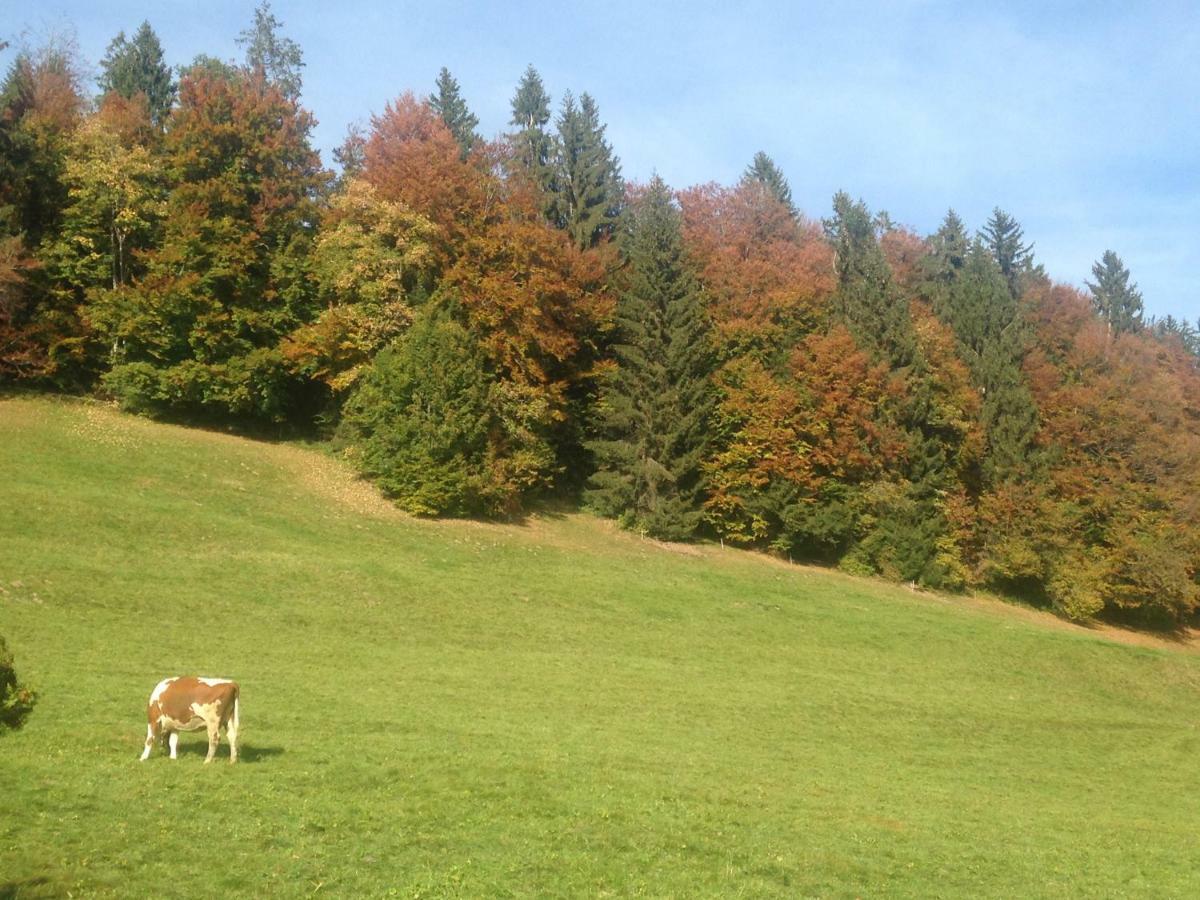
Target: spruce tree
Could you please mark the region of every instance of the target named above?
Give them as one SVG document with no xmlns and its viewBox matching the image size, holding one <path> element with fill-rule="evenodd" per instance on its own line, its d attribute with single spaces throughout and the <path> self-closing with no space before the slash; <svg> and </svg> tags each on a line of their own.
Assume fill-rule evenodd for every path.
<svg viewBox="0 0 1200 900">
<path fill-rule="evenodd" d="M 514 145 L 516 162 L 539 188 L 547 191 L 550 187 L 553 173 L 551 165 L 552 141 L 545 128 L 550 118 L 549 99 L 540 76 L 531 63 L 523 75 L 511 103 L 512 115 L 510 123 L 518 129 L 511 135 Z"/>
<path fill-rule="evenodd" d="M 919 346 L 907 300 L 893 281 L 890 268 L 877 239 L 878 222 L 863 203 L 840 191 L 834 198 L 834 215 L 824 222 L 827 238 L 833 246 L 838 280 L 834 309 L 861 347 L 890 368 L 894 382 L 903 385 L 904 393 L 875 411 L 879 426 L 903 433 L 906 446 L 904 467 L 892 475 L 897 479 L 880 484 L 865 507 L 861 541 L 850 551 L 848 565 L 891 574 L 895 577 L 938 585 L 948 577 L 943 563 L 938 560 L 937 542 L 947 529 L 942 499 L 954 486 L 957 474 L 951 461 L 960 456 L 961 433 L 943 424 L 937 408 L 937 376 Z"/>
<path fill-rule="evenodd" d="M 461 95 L 459 83 L 444 66 L 439 73 L 436 84 L 437 91 L 429 99 L 429 106 L 440 116 L 459 144 L 461 156 L 464 160 L 479 137 L 475 130 L 479 123 L 478 117 L 471 113 Z"/>
<path fill-rule="evenodd" d="M 1130 273 L 1116 253 L 1108 249 L 1103 255 L 1102 259 L 1093 265 L 1092 272 L 1096 282 L 1085 282 L 1092 293 L 1092 304 L 1097 313 L 1107 321 L 1111 333 L 1118 334 L 1140 331 L 1142 327 L 1143 303 L 1142 297 L 1135 284 L 1129 284 Z"/>
<path fill-rule="evenodd" d="M 567 230 L 578 247 L 585 250 L 612 233 L 620 212 L 624 189 L 619 163 L 606 139 L 595 101 L 585 92 L 577 105 L 570 91 L 565 95 L 557 122 L 557 133 L 554 186 L 555 198 L 553 217 L 557 225 Z"/>
<path fill-rule="evenodd" d="M 297 101 L 300 95 L 302 84 L 301 69 L 305 66 L 301 49 L 295 41 L 281 35 L 282 24 L 272 13 L 269 0 L 264 0 L 255 8 L 253 25 L 240 33 L 237 42 L 246 48 L 246 66 L 252 71 L 261 71 L 269 83 L 276 87 L 288 100 Z"/>
<path fill-rule="evenodd" d="M 589 503 L 603 514 L 619 517 L 623 524 L 659 538 L 674 540 L 692 538 L 700 522 L 700 463 L 706 450 L 708 422 L 712 405 L 711 375 L 714 362 L 700 286 L 685 252 L 681 231 L 681 216 L 666 185 L 655 176 L 646 193 L 628 213 L 621 240 L 628 280 L 618 299 L 616 365 L 603 384 L 599 404 L 598 439 L 588 443 L 598 464 L 588 492 Z"/>
<path fill-rule="evenodd" d="M 477 340 L 444 307 L 427 306 L 405 335 L 375 357 L 345 407 L 336 440 L 349 449 L 350 457 L 362 473 L 374 479 L 404 509 L 418 515 L 464 515 L 499 512 L 490 485 L 489 433 L 498 429 L 493 414 L 494 376 L 488 372 Z"/>
<path fill-rule="evenodd" d="M 759 151 L 744 172 L 741 179 L 743 185 L 754 183 L 761 185 L 772 196 L 789 210 L 793 216 L 797 216 L 798 212 L 794 204 L 790 187 L 782 172 L 765 152 Z"/>
<path fill-rule="evenodd" d="M 871 213 L 862 201 L 855 202 L 843 191 L 834 196 L 834 215 L 824 221 L 826 237 L 833 246 L 838 286 L 835 298 L 835 308 L 860 345 L 899 368 L 910 365 L 915 355 L 915 339 L 906 303 L 897 295 L 886 259 L 878 243 Z"/>
<path fill-rule="evenodd" d="M 139 93 L 144 94 L 147 100 L 151 120 L 158 128 L 163 126 L 176 96 L 177 86 L 171 76 L 171 69 L 165 64 L 161 45 L 157 36 L 148 22 L 144 21 L 130 41 L 121 30 L 109 45 L 105 57 L 101 63 L 101 74 L 98 79 L 99 88 L 105 93 L 114 92 L 129 99 Z"/>
<path fill-rule="evenodd" d="M 1013 296 L 1019 296 L 1022 292 L 1021 277 L 1032 271 L 1032 243 L 1023 243 L 1023 231 L 1015 219 L 997 207 L 979 235 L 995 260 L 1006 280 Z"/>
<path fill-rule="evenodd" d="M 974 384 L 983 396 L 981 416 L 987 443 L 984 465 L 985 484 L 992 485 L 1008 479 L 1027 476 L 1031 470 L 1034 438 L 1038 425 L 1037 408 L 1022 372 L 1022 361 L 1032 338 L 1011 285 L 996 258 L 995 244 L 985 245 L 982 238 L 969 241 L 961 219 L 951 210 L 937 233 L 930 239 L 931 251 L 925 262 L 924 291 L 938 317 L 955 332 L 959 354 L 970 370 Z M 1014 243 L 1008 221 L 1000 223 L 1008 237 L 1003 243 L 1008 249 L 1019 245 L 1019 233 Z"/>
</svg>

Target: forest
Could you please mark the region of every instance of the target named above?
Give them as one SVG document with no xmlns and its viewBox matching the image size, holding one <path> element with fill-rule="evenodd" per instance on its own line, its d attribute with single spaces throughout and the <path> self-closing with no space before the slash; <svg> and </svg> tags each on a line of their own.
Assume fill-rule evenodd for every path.
<svg viewBox="0 0 1200 900">
<path fill-rule="evenodd" d="M 204 56 L 173 70 L 150 23 L 113 38 L 92 85 L 70 39 L 10 48 L 0 93 L 0 386 L 102 397 L 145 416 L 273 436 L 318 435 L 405 510 L 421 516 L 516 517 L 547 502 L 577 504 L 644 536 L 669 541 L 708 539 L 941 590 L 986 590 L 1052 608 L 1066 616 L 1173 630 L 1193 623 L 1200 603 L 1200 369 L 1200 335 L 1186 320 L 1145 318 L 1140 293 L 1117 253 L 1102 251 L 1084 291 L 1052 280 L 1016 218 L 998 207 L 985 223 L 966 223 L 950 210 L 935 233 L 921 236 L 842 191 L 815 217 L 795 207 L 785 175 L 766 153 L 755 154 L 734 186 L 626 182 L 594 97 L 565 91 L 556 103 L 531 64 L 512 94 L 511 131 L 486 139 L 452 74 L 444 68 L 423 92 L 402 92 L 348 135 L 327 165 L 315 150 L 302 94 L 303 55 L 264 2 L 240 37 L 241 61 Z"/>
</svg>

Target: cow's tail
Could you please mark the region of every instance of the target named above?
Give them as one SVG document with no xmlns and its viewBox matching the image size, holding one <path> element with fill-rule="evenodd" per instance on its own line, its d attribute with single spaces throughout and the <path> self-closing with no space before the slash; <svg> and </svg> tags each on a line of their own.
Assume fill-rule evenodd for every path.
<svg viewBox="0 0 1200 900">
<path fill-rule="evenodd" d="M 240 686 L 235 686 L 235 690 L 234 694 L 233 703 L 232 722 L 235 730 L 240 728 L 239 714 L 240 706 Z"/>
</svg>

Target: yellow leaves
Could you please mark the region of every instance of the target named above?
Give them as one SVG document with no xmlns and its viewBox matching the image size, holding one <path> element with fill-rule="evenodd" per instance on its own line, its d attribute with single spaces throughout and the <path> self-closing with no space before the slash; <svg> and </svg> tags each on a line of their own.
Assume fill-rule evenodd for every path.
<svg viewBox="0 0 1200 900">
<path fill-rule="evenodd" d="M 327 300 L 341 305 L 360 303 L 376 305 L 405 300 L 407 288 L 433 265 L 431 244 L 437 228 L 426 218 L 400 203 L 381 199 L 372 185 L 360 179 L 351 179 L 333 200 L 326 228 L 317 240 L 313 260 L 315 273 Z"/>
</svg>

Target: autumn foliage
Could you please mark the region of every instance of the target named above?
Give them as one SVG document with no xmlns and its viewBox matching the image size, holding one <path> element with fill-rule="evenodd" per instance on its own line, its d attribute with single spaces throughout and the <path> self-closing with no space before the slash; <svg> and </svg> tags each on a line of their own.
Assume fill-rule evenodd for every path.
<svg viewBox="0 0 1200 900">
<path fill-rule="evenodd" d="M 736 186 L 627 185 L 590 95 L 565 100 L 553 134 L 548 96 L 531 66 L 513 103 L 515 132 L 487 141 L 445 69 L 435 102 L 403 92 L 342 148 L 340 177 L 325 169 L 310 140 L 314 121 L 298 100 L 298 47 L 285 59 L 240 66 L 200 57 L 153 111 L 136 80 L 90 103 L 70 53 L 59 46 L 19 53 L 0 87 L 0 381 L 98 393 L 144 414 L 324 435 L 405 509 L 420 515 L 516 516 L 547 493 L 572 498 L 651 536 L 712 539 L 934 587 L 1001 591 L 1081 619 L 1097 616 L 1168 628 L 1192 622 L 1200 605 L 1200 374 L 1196 330 L 1175 321 L 1143 322 L 1140 296 L 1116 254 L 1106 252 L 1087 294 L 1053 282 L 1037 264 L 1017 222 L 998 209 L 973 235 L 952 211 L 936 232 L 924 237 L 840 192 L 823 221 L 801 214 L 780 169 L 760 152 Z"/>
</svg>

